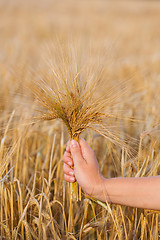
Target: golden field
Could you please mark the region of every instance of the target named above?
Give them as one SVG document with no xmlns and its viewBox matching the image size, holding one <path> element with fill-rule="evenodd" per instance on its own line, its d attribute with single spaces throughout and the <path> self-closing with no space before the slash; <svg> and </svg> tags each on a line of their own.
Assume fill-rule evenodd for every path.
<svg viewBox="0 0 160 240">
<path fill-rule="evenodd" d="M 127 155 L 123 147 L 118 146 L 91 130 L 86 130 L 82 135 L 95 152 L 100 165 L 101 170 L 105 177 L 137 177 L 152 176 L 160 174 L 160 155 L 159 151 L 160 117 L 160 3 L 156 1 L 118 1 L 90 0 L 66 1 L 36 0 L 30 1 L 10 0 L 6 1 L 0 0 L 0 155 L 0 239 L 82 239 L 113 240 L 120 239 L 147 239 L 158 240 L 160 235 L 160 213 L 156 211 L 146 210 L 111 204 L 102 204 L 91 199 L 82 192 L 82 199 L 77 201 L 71 192 L 70 185 L 63 180 L 63 164 L 62 159 L 69 136 L 66 128 L 60 120 L 33 122 L 35 108 L 33 96 L 26 87 L 28 83 L 42 77 L 52 80 L 48 63 L 53 62 L 61 72 L 71 77 L 77 63 L 81 63 L 85 70 L 82 75 L 83 80 L 92 82 L 99 73 L 99 67 L 104 69 L 100 77 L 103 82 L 96 87 L 95 96 L 108 94 L 108 101 L 115 101 L 115 105 L 110 104 L 108 109 L 114 113 L 119 113 L 123 121 L 118 122 L 118 126 L 121 130 L 121 139 L 125 133 L 137 141 L 134 147 L 134 156 Z M 65 51 L 66 56 L 75 55 L 70 64 L 66 65 L 59 57 Z M 123 119 L 128 118 L 138 120 L 131 122 Z"/>
</svg>

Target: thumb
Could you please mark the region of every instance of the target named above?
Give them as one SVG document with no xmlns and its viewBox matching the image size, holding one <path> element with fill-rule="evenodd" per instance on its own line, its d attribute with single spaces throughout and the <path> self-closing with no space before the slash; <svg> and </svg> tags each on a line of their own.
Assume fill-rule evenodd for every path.
<svg viewBox="0 0 160 240">
<path fill-rule="evenodd" d="M 77 164 L 83 164 L 84 159 L 83 158 L 81 150 L 81 148 L 78 142 L 74 140 L 72 140 L 70 144 L 70 148 L 71 154 L 73 158 L 74 163 L 75 167 Z"/>
</svg>

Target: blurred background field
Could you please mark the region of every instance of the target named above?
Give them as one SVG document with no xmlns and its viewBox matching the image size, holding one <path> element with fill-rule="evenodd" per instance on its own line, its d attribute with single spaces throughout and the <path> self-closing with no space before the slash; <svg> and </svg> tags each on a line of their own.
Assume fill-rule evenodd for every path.
<svg viewBox="0 0 160 240">
<path fill-rule="evenodd" d="M 103 65 L 103 86 L 99 86 L 97 93 L 105 93 L 114 87 L 115 94 L 122 89 L 122 82 L 126 84 L 127 92 L 120 97 L 120 103 L 117 111 L 122 109 L 122 116 L 142 120 L 132 126 L 128 123 L 124 130 L 132 137 L 136 138 L 138 143 L 136 159 L 129 159 L 122 150 L 105 139 L 90 131 L 84 132 L 83 136 L 96 153 L 103 174 L 107 177 L 151 176 L 160 174 L 160 155 L 159 151 L 160 119 L 160 7 L 159 1 L 98 1 L 92 0 L 64 1 L 39 0 L 31 1 L 10 0 L 6 1 L 0 0 L 0 143 L 0 233 L 1 239 L 100 239 L 149 239 L 158 240 L 160 235 L 160 216 L 159 212 L 116 205 L 100 205 L 88 198 L 82 193 L 82 200 L 77 202 L 70 194 L 69 184 L 63 181 L 63 168 L 62 157 L 65 149 L 65 145 L 69 137 L 63 124 L 59 120 L 27 125 L 25 121 L 26 117 L 31 117 L 31 110 L 33 106 L 33 100 L 26 93 L 25 84 L 29 79 L 47 75 L 49 70 L 46 66 L 46 62 L 57 58 L 62 50 L 60 45 L 67 49 L 73 44 L 78 51 L 78 56 L 84 64 L 92 65 L 93 75 L 95 70 L 94 66 Z"/>
</svg>

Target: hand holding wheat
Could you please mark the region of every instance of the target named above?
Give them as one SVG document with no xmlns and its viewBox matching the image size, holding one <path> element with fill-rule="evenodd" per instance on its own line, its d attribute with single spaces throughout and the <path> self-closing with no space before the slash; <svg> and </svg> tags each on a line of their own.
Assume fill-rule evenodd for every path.
<svg viewBox="0 0 160 240">
<path fill-rule="evenodd" d="M 34 95 L 35 101 L 38 105 L 36 111 L 39 113 L 34 117 L 35 121 L 53 120 L 58 119 L 62 121 L 67 128 L 69 134 L 70 140 L 74 140 L 79 141 L 81 133 L 87 129 L 89 129 L 103 136 L 113 143 L 121 148 L 125 149 L 127 154 L 131 153 L 130 143 L 134 144 L 134 139 L 121 132 L 121 127 L 123 122 L 130 121 L 132 120 L 125 118 L 118 114 L 119 99 L 125 91 L 127 86 L 121 85 L 119 92 L 115 91 L 114 88 L 109 90 L 104 94 L 99 95 L 98 87 L 101 82 L 102 70 L 101 68 L 96 71 L 95 66 L 90 66 L 85 63 L 81 66 L 78 61 L 75 51 L 70 51 L 71 49 L 66 53 L 66 49 L 60 52 L 60 55 L 56 56 L 56 61 L 52 64 L 50 66 L 48 73 L 44 76 L 38 76 L 40 77 L 29 82 L 29 87 Z M 73 178 L 74 183 L 74 175 Z M 81 197 L 81 190 L 80 195 Z"/>
<path fill-rule="evenodd" d="M 91 196 L 104 202 L 121 204 L 133 207 L 146 208 L 151 209 L 160 210 L 160 204 L 159 206 L 160 196 L 160 192 L 158 191 L 160 182 L 160 176 L 153 177 L 133 178 L 113 178 L 107 179 L 102 176 L 100 172 L 97 160 L 94 153 L 83 139 L 80 139 L 79 143 L 73 140 L 68 143 L 66 151 L 63 157 L 64 165 L 65 180 L 69 182 L 74 182 L 76 179 L 82 188 L 85 193 Z M 74 170 L 70 167 L 74 165 Z M 72 160 L 71 156 L 72 154 L 73 160 Z"/>
<path fill-rule="evenodd" d="M 85 140 L 81 139 L 80 138 L 79 143 L 77 141 L 73 140 L 68 142 L 66 150 L 63 157 L 64 167 L 64 171 L 65 175 L 64 176 L 65 180 L 69 182 L 74 182 L 76 179 L 82 188 L 85 193 L 92 196 L 96 198 L 99 198 L 101 191 L 103 180 L 104 179 L 100 172 L 99 166 L 95 155 L 93 151 L 87 144 Z M 74 165 L 74 170 L 70 167 Z"/>
</svg>

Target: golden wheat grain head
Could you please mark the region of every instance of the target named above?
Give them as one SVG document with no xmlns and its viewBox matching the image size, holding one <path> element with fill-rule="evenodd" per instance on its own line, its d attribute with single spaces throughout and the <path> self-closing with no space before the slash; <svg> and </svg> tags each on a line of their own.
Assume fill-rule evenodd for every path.
<svg viewBox="0 0 160 240">
<path fill-rule="evenodd" d="M 101 86 L 100 86 L 103 70 L 101 67 L 96 70 L 94 65 L 89 64 L 91 68 L 88 68 L 86 61 L 84 65 L 79 65 L 77 54 L 69 48 L 68 52 L 64 51 L 59 52 L 57 63 L 54 59 L 54 64 L 51 62 L 49 68 L 46 74 L 41 75 L 29 82 L 29 87 L 33 94 L 36 101 L 41 108 L 36 111 L 40 113 L 35 116 L 35 120 L 48 120 L 61 119 L 66 126 L 71 139 L 79 139 L 80 134 L 86 129 L 89 128 L 121 147 L 129 150 L 128 146 L 129 136 L 121 136 L 120 124 L 122 126 L 123 116 L 118 115 L 118 105 L 121 101 L 117 101 L 126 90 L 126 87 L 121 87 L 119 91 L 115 93 L 113 89 L 109 89 L 105 95 L 101 95 L 99 94 Z M 111 112 L 113 108 L 115 112 Z M 62 62 L 62 67 L 59 63 Z"/>
</svg>

